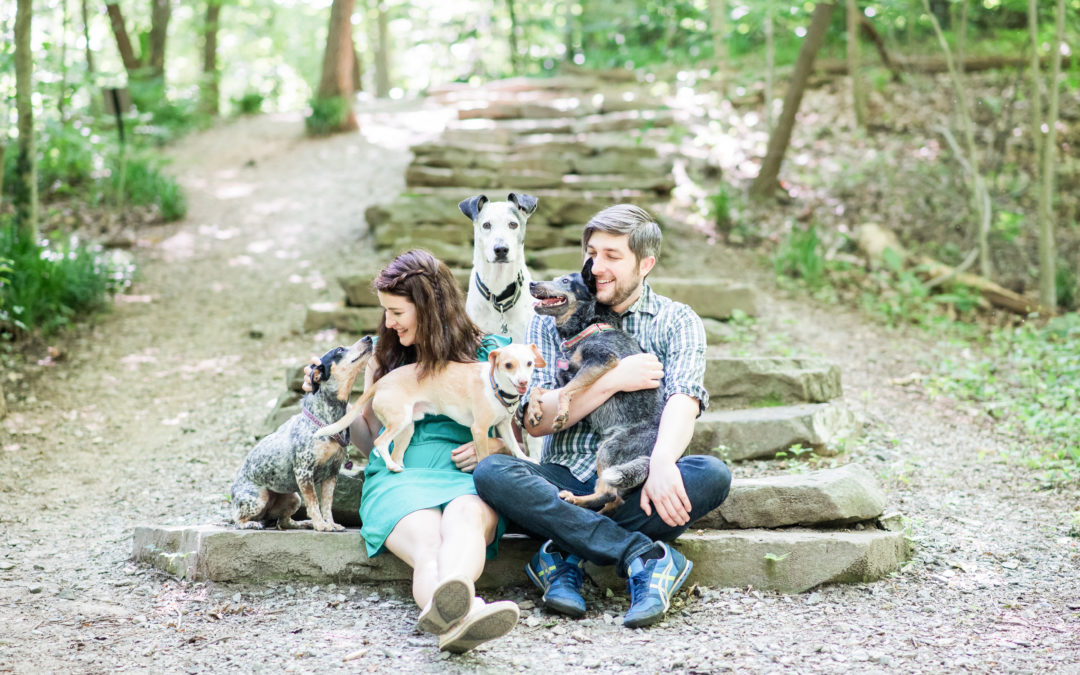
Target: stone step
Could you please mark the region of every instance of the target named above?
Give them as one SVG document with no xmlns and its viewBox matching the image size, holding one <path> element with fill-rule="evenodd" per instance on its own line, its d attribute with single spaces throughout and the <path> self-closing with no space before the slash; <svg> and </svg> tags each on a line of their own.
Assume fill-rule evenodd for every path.
<svg viewBox="0 0 1080 675">
<path fill-rule="evenodd" d="M 360 334 L 371 333 L 375 332 L 382 315 L 382 308 L 372 307 L 350 307 L 341 302 L 327 302 L 313 304 L 307 308 L 303 328 L 305 332 L 313 332 L 329 328 L 333 328 L 343 332 Z"/>
<path fill-rule="evenodd" d="M 200 526 L 139 526 L 134 530 L 132 559 L 190 580 L 254 583 L 281 580 L 298 580 L 316 583 L 346 583 L 404 581 L 411 579 L 411 569 L 389 553 L 368 559 L 359 530 L 351 529 L 337 534 L 308 531 L 240 530 L 225 526 L 204 525 Z M 908 555 L 908 544 L 902 533 L 870 529 L 846 531 L 796 530 L 739 530 L 687 532 L 674 544 L 695 563 L 685 588 L 694 586 L 752 587 L 796 594 L 825 583 L 875 581 L 895 571 Z M 529 583 L 523 569 L 540 544 L 520 536 L 506 536 L 500 542 L 500 554 L 488 563 L 477 585 L 484 589 Z M 619 591 L 625 586 L 612 567 L 586 569 L 597 584 Z"/>
<path fill-rule="evenodd" d="M 826 455 L 835 453 L 842 442 L 856 436 L 857 424 L 853 414 L 846 408 L 835 403 L 819 403 L 714 412 L 706 412 L 697 420 L 689 451 L 696 454 L 712 454 L 729 461 L 769 458 L 796 445 Z"/>
<path fill-rule="evenodd" d="M 810 402 L 817 403 L 829 401 L 841 395 L 840 369 L 819 359 L 772 357 L 731 357 L 712 353 L 707 356 L 705 384 L 713 404 L 719 407 L 760 407 L 764 405 Z"/>
<path fill-rule="evenodd" d="M 694 528 L 728 529 L 774 528 L 798 525 L 808 526 L 846 524 L 870 520 L 881 516 L 886 505 L 886 498 L 872 475 L 864 468 L 856 464 L 849 464 L 838 468 L 821 470 L 803 474 L 790 474 L 757 478 L 740 478 L 733 482 L 730 494 L 721 506 L 694 523 Z"/>
</svg>

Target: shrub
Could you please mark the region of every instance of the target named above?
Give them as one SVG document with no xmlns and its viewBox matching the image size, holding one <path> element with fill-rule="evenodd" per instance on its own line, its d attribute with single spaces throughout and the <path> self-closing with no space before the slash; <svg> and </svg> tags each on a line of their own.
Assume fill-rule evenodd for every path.
<svg viewBox="0 0 1080 675">
<path fill-rule="evenodd" d="M 317 136 L 332 134 L 342 129 L 350 108 L 348 100 L 342 97 L 322 98 L 324 99 L 314 98 L 310 99 L 311 112 L 305 119 L 306 128 L 309 134 Z"/>
<path fill-rule="evenodd" d="M 113 198 L 122 191 L 125 202 L 135 205 L 157 205 L 163 218 L 167 221 L 178 220 L 186 215 L 186 199 L 181 188 L 172 178 L 161 171 L 150 157 L 144 155 L 136 154 L 121 162 L 118 156 L 110 157 L 109 190 Z"/>
<path fill-rule="evenodd" d="M 238 97 L 231 98 L 231 102 L 238 113 L 242 115 L 247 115 L 260 113 L 265 99 L 263 95 L 257 92 L 249 91 Z"/>
<path fill-rule="evenodd" d="M 44 334 L 49 334 L 71 323 L 75 318 L 103 309 L 107 303 L 108 295 L 129 286 L 135 268 L 124 253 L 104 250 L 100 246 L 81 243 L 75 238 L 34 241 L 19 230 L 8 219 L 0 223 L 0 329 L 9 334 L 28 333 L 40 330 Z"/>
<path fill-rule="evenodd" d="M 811 288 L 817 288 L 822 285 L 826 269 L 823 244 L 817 233 L 816 225 L 805 229 L 793 228 L 788 235 L 780 244 L 774 256 L 774 267 L 777 274 L 801 279 Z"/>
</svg>

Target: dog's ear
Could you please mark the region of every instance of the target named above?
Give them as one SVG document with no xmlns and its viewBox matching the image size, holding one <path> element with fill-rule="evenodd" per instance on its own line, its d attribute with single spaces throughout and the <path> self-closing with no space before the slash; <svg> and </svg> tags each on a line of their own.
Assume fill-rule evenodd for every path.
<svg viewBox="0 0 1080 675">
<path fill-rule="evenodd" d="M 547 366 L 547 364 L 542 355 L 537 345 L 535 344 L 530 344 L 529 346 L 533 353 L 535 358 L 534 360 L 534 364 L 536 368 L 543 368 Z"/>
<path fill-rule="evenodd" d="M 323 364 L 321 363 L 313 363 L 308 370 L 308 377 L 311 389 L 311 393 L 317 393 L 319 390 L 321 381 L 325 379 L 326 375 Z"/>
<path fill-rule="evenodd" d="M 500 354 L 500 349 L 496 349 L 490 351 L 488 355 L 488 359 L 493 369 L 496 364 Z"/>
<path fill-rule="evenodd" d="M 590 293 L 595 296 L 597 292 L 596 279 L 592 272 L 593 264 L 593 260 L 591 257 L 586 259 L 581 272 L 582 279 Z"/>
<path fill-rule="evenodd" d="M 463 214 L 470 218 L 470 220 L 475 220 L 485 204 L 488 202 L 487 196 L 480 194 L 459 202 L 459 208 Z"/>
<path fill-rule="evenodd" d="M 536 209 L 538 201 L 536 197 L 522 193 L 509 193 L 508 197 L 508 201 L 512 203 L 527 216 L 531 215 Z"/>
</svg>

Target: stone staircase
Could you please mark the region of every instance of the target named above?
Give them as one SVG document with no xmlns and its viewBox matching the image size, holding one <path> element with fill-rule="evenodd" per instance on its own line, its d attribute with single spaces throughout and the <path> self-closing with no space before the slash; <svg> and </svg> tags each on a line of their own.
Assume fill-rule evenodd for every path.
<svg viewBox="0 0 1080 675">
<path fill-rule="evenodd" d="M 726 352 L 722 322 L 738 314 L 757 315 L 754 288 L 719 278 L 654 278 L 648 280 L 657 292 L 692 306 L 705 322 L 709 343 L 705 384 L 713 402 L 696 423 L 690 453 L 713 454 L 731 462 L 735 479 L 729 499 L 718 509 L 697 521 L 676 543 L 695 563 L 690 583 L 799 592 L 827 583 L 872 581 L 894 572 L 910 553 L 897 516 L 884 516 L 886 499 L 871 475 L 856 464 L 806 473 L 742 479 L 739 461 L 812 451 L 818 455 L 833 455 L 859 431 L 857 421 L 843 405 L 839 368 L 812 358 L 737 357 Z M 425 247 L 450 265 L 464 290 L 470 277 L 472 224 L 458 211 L 457 202 L 481 191 L 498 200 L 508 191 L 525 191 L 538 197 L 538 208 L 527 224 L 526 247 L 533 278 L 552 278 L 580 267 L 580 228 L 597 210 L 623 200 L 643 204 L 664 199 L 672 187 L 671 162 L 661 151 L 674 117 L 662 104 L 593 77 L 577 76 L 540 80 L 511 79 L 480 89 L 450 85 L 434 95 L 458 107 L 458 121 L 448 127 L 439 142 L 418 145 L 406 174 L 407 190 L 389 203 L 368 208 L 366 216 L 382 258 L 411 247 Z M 359 532 L 332 533 L 235 530 L 227 526 L 138 527 L 135 532 L 133 557 L 181 577 L 222 581 L 289 579 L 344 583 L 411 579 L 411 570 L 390 554 L 368 560 Z M 333 328 L 346 333 L 374 333 L 382 313 L 370 286 L 374 267 L 338 279 L 345 299 L 308 308 L 304 321 L 305 331 Z M 511 534 L 500 541 L 500 556 L 487 564 L 480 586 L 525 583 L 524 567 L 538 543 Z M 339 523 L 357 527 L 362 473 L 355 467 L 342 473 L 335 495 L 334 516 Z M 258 434 L 263 436 L 299 410 L 303 363 L 285 373 L 286 388 Z M 588 573 L 597 583 L 617 590 L 623 586 L 611 568 L 591 568 Z"/>
</svg>

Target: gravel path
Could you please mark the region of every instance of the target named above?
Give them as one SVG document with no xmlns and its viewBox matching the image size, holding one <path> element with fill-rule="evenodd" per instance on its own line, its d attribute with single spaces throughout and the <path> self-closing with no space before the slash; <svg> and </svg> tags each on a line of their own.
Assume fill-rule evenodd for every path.
<svg viewBox="0 0 1080 675">
<path fill-rule="evenodd" d="M 438 133 L 444 113 L 401 105 L 362 111 L 362 135 L 304 140 L 299 117 L 271 116 L 239 120 L 193 137 L 173 151 L 175 172 L 189 192 L 190 213 L 182 224 L 146 231 L 136 254 L 143 276 L 114 311 L 67 344 L 59 365 L 36 368 L 5 388 L 17 396 L 0 428 L 0 672 L 349 672 L 393 669 L 408 672 L 541 670 L 749 672 L 1080 672 L 1080 539 L 1068 534 L 1078 489 L 1039 490 L 1038 472 L 998 460 L 1008 446 L 982 418 L 951 402 L 929 400 L 918 385 L 890 384 L 927 369 L 943 348 L 920 332 L 888 331 L 849 311 L 786 295 L 751 255 L 668 238 L 664 273 L 705 266 L 757 284 L 764 297 L 763 318 L 737 335 L 753 353 L 818 353 L 842 365 L 846 400 L 866 421 L 866 435 L 835 462 L 860 461 L 879 476 L 890 495 L 890 508 L 905 515 L 916 550 L 911 563 L 891 578 L 867 585 L 826 587 L 794 597 L 746 589 L 695 588 L 679 595 L 667 621 L 646 631 L 623 629 L 624 591 L 588 587 L 589 614 L 582 621 L 560 618 L 537 607 L 532 588 L 511 587 L 489 597 L 516 599 L 523 609 L 521 625 L 508 637 L 459 657 L 437 652 L 434 638 L 414 631 L 416 612 L 405 585 L 319 586 L 299 583 L 258 586 L 183 582 L 129 562 L 132 530 L 138 524 L 194 524 L 225 519 L 227 486 L 282 385 L 283 369 L 339 341 L 334 334 L 305 335 L 298 329 L 308 303 L 341 298 L 334 278 L 372 252 L 361 218 L 365 207 L 400 192 L 409 145 Z M 737 477 L 805 467 L 751 462 L 734 468 Z"/>
</svg>

